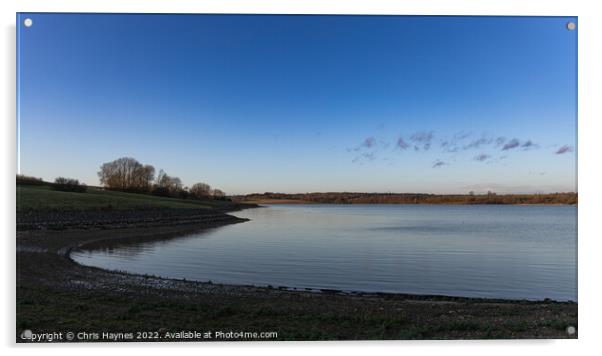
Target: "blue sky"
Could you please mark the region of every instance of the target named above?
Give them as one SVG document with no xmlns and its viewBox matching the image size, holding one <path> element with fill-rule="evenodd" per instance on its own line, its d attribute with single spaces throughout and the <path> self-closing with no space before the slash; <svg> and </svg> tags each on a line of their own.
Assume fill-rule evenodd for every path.
<svg viewBox="0 0 602 356">
<path fill-rule="evenodd" d="M 457 193 L 493 191 L 503 193 L 576 191 L 576 60 L 577 30 L 569 31 L 565 25 L 576 18 L 543 17 L 274 16 L 213 15 L 166 15 L 18 14 L 18 75 L 20 172 L 52 180 L 59 175 L 77 178 L 91 185 L 98 185 L 97 170 L 102 163 L 127 155 L 179 178 L 188 186 L 201 180 L 232 194 L 270 191 L 287 192 L 335 191 Z M 25 17 L 34 20 L 31 28 L 21 25 Z"/>
</svg>

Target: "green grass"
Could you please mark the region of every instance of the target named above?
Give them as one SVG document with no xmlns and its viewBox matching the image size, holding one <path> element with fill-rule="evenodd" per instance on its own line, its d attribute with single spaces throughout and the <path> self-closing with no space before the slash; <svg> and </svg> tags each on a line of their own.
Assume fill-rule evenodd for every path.
<svg viewBox="0 0 602 356">
<path fill-rule="evenodd" d="M 215 208 L 226 207 L 232 203 L 221 201 L 203 201 L 188 199 L 180 199 L 139 194 L 110 191 L 89 187 L 87 193 L 66 192 L 53 190 L 50 186 L 17 185 L 17 211 L 40 210 L 95 210 L 110 209 L 115 210 L 138 209 L 165 208 Z"/>
<path fill-rule="evenodd" d="M 40 285 L 26 285 L 17 290 L 17 336 L 26 328 L 40 332 L 80 330 L 101 332 L 106 331 L 132 332 L 143 330 L 151 331 L 212 330 L 278 331 L 278 340 L 420 339 L 505 338 L 568 338 L 564 328 L 569 325 L 577 325 L 577 310 L 575 305 L 552 305 L 553 312 L 543 317 L 537 314 L 538 306 L 526 307 L 524 318 L 494 318 L 489 315 L 495 305 L 480 305 L 462 320 L 451 318 L 440 318 L 432 313 L 433 309 L 447 309 L 466 308 L 465 304 L 433 305 L 418 306 L 405 304 L 406 309 L 402 312 L 389 309 L 387 313 L 379 310 L 377 306 L 354 305 L 353 309 L 337 303 L 329 304 L 333 311 L 325 311 L 320 306 L 321 302 L 330 303 L 330 300 L 316 301 L 311 298 L 302 301 L 296 300 L 254 297 L 250 298 L 226 295 L 221 298 L 200 297 L 188 298 L 169 296 L 144 295 L 133 298 L 106 290 L 82 290 L 67 292 Z"/>
</svg>

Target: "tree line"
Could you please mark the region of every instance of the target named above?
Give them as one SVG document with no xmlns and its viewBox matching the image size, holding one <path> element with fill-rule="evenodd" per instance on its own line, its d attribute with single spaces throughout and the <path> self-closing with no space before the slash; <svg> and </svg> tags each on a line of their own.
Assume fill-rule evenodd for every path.
<svg viewBox="0 0 602 356">
<path fill-rule="evenodd" d="M 422 194 L 404 193 L 358 193 L 342 192 L 289 194 L 266 192 L 233 197 L 234 200 L 243 201 L 261 201 L 262 199 L 279 200 L 297 200 L 315 203 L 346 204 L 577 204 L 578 197 L 577 193 L 523 194 L 497 194 L 493 192 L 489 192 L 486 194 L 478 194 L 470 193 L 465 195 L 461 194 L 453 195 Z"/>
<path fill-rule="evenodd" d="M 168 175 L 162 168 L 155 176 L 155 168 L 151 165 L 141 163 L 133 158 L 127 157 L 123 157 L 113 161 L 102 164 L 98 173 L 101 185 L 107 189 L 129 192 L 150 194 L 169 197 L 205 199 L 210 198 L 220 200 L 224 200 L 226 195 L 221 189 L 212 189 L 209 184 L 201 182 L 196 183 L 190 187 L 183 186 L 180 178 Z"/>
<path fill-rule="evenodd" d="M 80 182 L 76 179 L 61 177 L 57 177 L 53 183 L 44 181 L 41 178 L 23 175 L 18 174 L 16 177 L 16 181 L 17 185 L 38 185 L 49 186 L 55 190 L 82 193 L 87 191 L 87 187 L 86 184 Z"/>
</svg>

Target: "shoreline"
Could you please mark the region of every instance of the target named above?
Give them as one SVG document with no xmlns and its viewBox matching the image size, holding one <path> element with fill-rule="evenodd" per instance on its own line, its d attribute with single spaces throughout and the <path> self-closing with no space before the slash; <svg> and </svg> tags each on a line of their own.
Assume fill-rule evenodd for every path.
<svg viewBox="0 0 602 356">
<path fill-rule="evenodd" d="M 373 312 L 379 312 L 401 304 L 418 315 L 427 315 L 430 311 L 412 304 L 428 303 L 430 308 L 453 309 L 478 306 L 488 311 L 478 318 L 489 318 L 500 308 L 510 308 L 537 314 L 552 309 L 559 309 L 564 322 L 556 320 L 554 313 L 539 319 L 546 326 L 535 332 L 524 325 L 511 332 L 508 337 L 518 337 L 522 333 L 529 337 L 570 337 L 562 330 L 568 322 L 576 325 L 577 302 L 568 301 L 497 299 L 415 294 L 366 292 L 346 292 L 332 289 L 312 290 L 297 289 L 280 286 L 272 288 L 248 285 L 233 285 L 165 278 L 114 271 L 79 264 L 71 258 L 70 254 L 74 249 L 109 248 L 115 244 L 165 240 L 225 225 L 247 221 L 221 212 L 189 220 L 190 216 L 184 216 L 185 224 L 175 224 L 146 226 L 108 227 L 80 229 L 50 230 L 45 229 L 17 231 L 17 284 L 18 294 L 29 294 L 27 290 L 49 290 L 75 302 L 81 298 L 82 288 L 93 295 L 88 298 L 96 298 L 95 292 L 112 294 L 113 288 L 118 285 L 117 291 L 128 294 L 127 300 L 145 300 L 150 297 L 169 304 L 173 301 L 165 294 L 175 294 L 181 299 L 193 301 L 208 294 L 221 300 L 234 298 L 239 304 L 249 300 L 258 300 L 261 304 L 268 303 L 264 308 L 304 309 L 311 310 L 310 314 L 322 309 L 322 304 L 330 305 L 351 318 L 354 314 L 349 305 L 369 303 Z M 468 338 L 482 338 L 492 331 L 472 323 L 468 330 L 440 330 L 441 334 L 457 336 L 458 332 Z M 33 326 L 21 320 L 20 314 L 26 314 L 25 320 L 33 318 L 28 307 L 17 306 L 17 336 L 22 331 L 18 326 L 43 329 L 42 325 Z M 392 338 L 430 338 L 427 331 Z M 283 339 L 314 339 L 300 337 L 294 330 Z M 137 324 L 141 325 L 150 321 L 142 317 Z M 383 338 L 381 334 L 373 337 L 365 334 L 364 338 Z M 236 303 L 232 303 L 229 308 L 242 308 Z M 52 318 L 61 318 L 60 312 Z M 431 326 L 423 325 L 426 330 L 430 330 Z M 315 317 L 320 320 L 320 312 Z"/>
<path fill-rule="evenodd" d="M 167 281 L 176 281 L 205 284 L 210 283 L 216 285 L 226 286 L 235 288 L 240 287 L 285 291 L 299 293 L 311 293 L 334 294 L 344 296 L 379 297 L 383 297 L 391 299 L 404 299 L 450 301 L 481 302 L 510 303 L 559 303 L 576 304 L 579 302 L 572 300 L 558 300 L 550 298 L 533 299 L 519 298 L 480 297 L 440 294 L 425 294 L 398 292 L 352 290 L 346 290 L 331 288 L 320 288 L 298 287 L 283 285 L 261 285 L 240 283 L 242 284 L 223 283 L 210 279 L 206 281 L 202 280 L 159 276 L 152 274 L 151 277 Z M 131 239 L 127 238 L 116 241 L 112 239 L 104 239 L 86 242 L 82 244 L 59 253 L 64 257 L 76 264 L 83 267 L 99 269 L 106 272 L 138 277 L 145 276 L 149 274 L 135 273 L 126 271 L 109 269 L 80 263 L 73 258 L 71 254 L 76 251 L 90 252 L 103 249 L 108 249 L 125 244 L 133 244 L 150 242 L 155 241 L 166 241 L 172 238 L 176 239 L 187 236 L 187 233 L 164 237 L 156 237 L 140 239 Z M 201 233 L 208 230 L 225 226 L 230 224 L 222 224 L 203 228 L 191 233 Z M 245 221 L 231 223 L 244 223 Z"/>
</svg>

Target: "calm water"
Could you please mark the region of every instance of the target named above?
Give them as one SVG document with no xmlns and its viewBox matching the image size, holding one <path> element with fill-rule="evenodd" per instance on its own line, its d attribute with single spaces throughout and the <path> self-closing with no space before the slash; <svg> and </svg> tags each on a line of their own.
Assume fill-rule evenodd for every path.
<svg viewBox="0 0 602 356">
<path fill-rule="evenodd" d="M 274 205 L 266 208 L 252 209 L 233 213 L 237 216 L 251 218 L 249 222 L 226 226 L 189 236 L 166 241 L 118 246 L 109 249 L 75 252 L 72 257 L 82 264 L 129 272 L 220 283 L 265 285 L 353 291 L 373 291 L 482 297 L 572 300 L 577 301 L 576 260 L 576 206 L 479 206 L 411 205 Z"/>
</svg>

